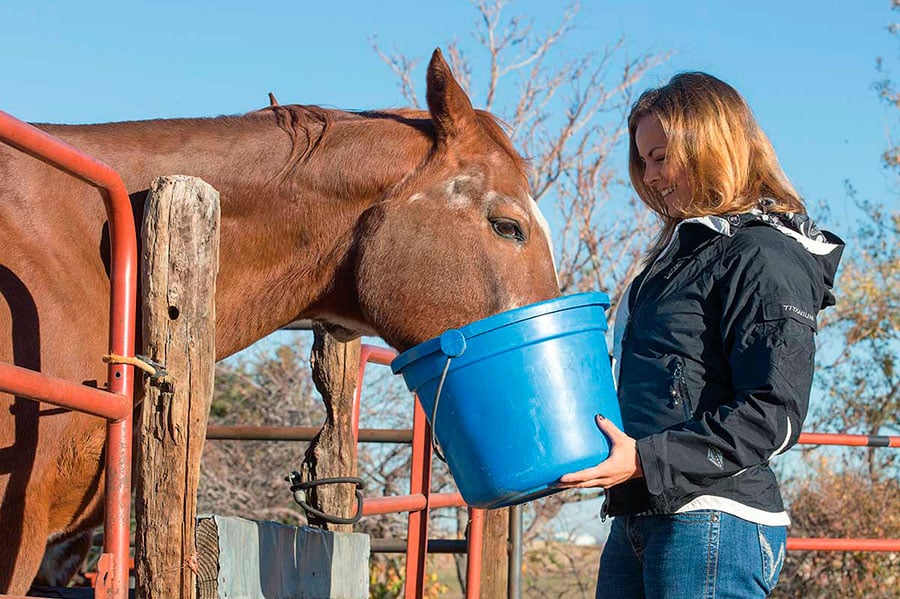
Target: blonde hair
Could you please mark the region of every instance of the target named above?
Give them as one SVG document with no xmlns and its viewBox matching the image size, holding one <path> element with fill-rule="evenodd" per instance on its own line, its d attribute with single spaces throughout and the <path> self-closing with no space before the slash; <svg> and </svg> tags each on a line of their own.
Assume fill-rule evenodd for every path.
<svg viewBox="0 0 900 599">
<path fill-rule="evenodd" d="M 676 74 L 665 86 L 645 91 L 633 105 L 628 119 L 629 137 L 629 173 L 633 186 L 641 200 L 661 218 L 663 227 L 647 255 L 654 258 L 669 241 L 679 220 L 668 215 L 662 198 L 657 191 L 644 183 L 645 166 L 636 147 L 635 134 L 638 123 L 646 116 L 653 115 L 659 119 L 667 138 L 666 161 L 669 167 L 684 170 L 693 190 L 691 203 L 682 210 L 688 217 L 744 213 L 758 207 L 765 211 L 806 213 L 803 201 L 783 172 L 771 143 L 756 121 L 748 105 L 734 88 L 713 76 L 698 71 Z"/>
</svg>

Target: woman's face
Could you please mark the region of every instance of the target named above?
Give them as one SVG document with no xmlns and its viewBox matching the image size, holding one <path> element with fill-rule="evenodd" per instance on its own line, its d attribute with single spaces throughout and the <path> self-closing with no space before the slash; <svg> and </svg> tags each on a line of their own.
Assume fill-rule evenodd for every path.
<svg viewBox="0 0 900 599">
<path fill-rule="evenodd" d="M 639 120 L 635 132 L 635 144 L 644 166 L 643 179 L 645 184 L 657 192 L 661 197 L 669 217 L 680 219 L 685 218 L 692 199 L 692 188 L 685 170 L 671 165 L 666 159 L 666 155 L 668 140 L 660 121 L 654 114 L 649 114 Z"/>
</svg>

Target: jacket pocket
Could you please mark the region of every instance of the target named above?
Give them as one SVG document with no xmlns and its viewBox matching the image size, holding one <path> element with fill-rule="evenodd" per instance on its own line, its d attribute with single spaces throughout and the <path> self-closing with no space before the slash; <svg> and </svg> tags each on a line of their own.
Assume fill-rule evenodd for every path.
<svg viewBox="0 0 900 599">
<path fill-rule="evenodd" d="M 668 367 L 670 376 L 669 397 L 670 401 L 669 404 L 672 409 L 681 409 L 683 417 L 685 421 L 690 420 L 693 416 L 693 408 L 691 404 L 685 373 L 685 361 L 679 356 L 673 356 Z"/>
</svg>

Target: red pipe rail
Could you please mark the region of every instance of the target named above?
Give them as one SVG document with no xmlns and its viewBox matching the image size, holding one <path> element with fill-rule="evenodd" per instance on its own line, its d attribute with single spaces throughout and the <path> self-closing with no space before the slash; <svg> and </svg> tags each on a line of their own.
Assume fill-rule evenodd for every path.
<svg viewBox="0 0 900 599">
<path fill-rule="evenodd" d="M 364 499 L 363 515 L 371 515 L 398 512 L 409 512 L 406 557 L 405 599 L 423 599 L 425 583 L 425 560 L 427 553 L 428 533 L 428 510 L 444 507 L 461 507 L 466 505 L 459 493 L 431 493 L 431 466 L 432 458 L 431 431 L 419 401 L 414 401 L 412 456 L 409 495 Z M 476 599 L 480 596 L 481 564 L 484 510 L 469 508 L 469 529 L 467 543 L 467 578 L 466 599 Z M 388 365 L 398 353 L 391 349 L 364 344 L 361 348 L 360 365 L 352 417 L 354 437 L 359 442 L 359 416 L 362 386 L 367 363 Z"/>
<path fill-rule="evenodd" d="M 875 552 L 900 552 L 900 540 L 886 539 L 825 538 L 806 538 L 788 537 L 787 542 L 787 550 L 819 551 L 852 551 Z"/>
<path fill-rule="evenodd" d="M 133 384 L 133 365 L 109 364 L 107 391 L 92 389 L 12 365 L 2 364 L 0 368 L 0 391 L 81 411 L 107 419 L 107 451 L 104 547 L 100 562 L 100 582 L 95 596 L 99 599 L 125 599 L 128 595 L 129 521 L 130 511 Z M 136 236 L 131 204 L 123 182 L 115 171 L 58 139 L 0 110 L 0 140 L 97 188 L 101 192 L 108 218 L 111 252 L 109 353 L 129 357 L 134 356 L 134 339 L 137 261 Z"/>
<path fill-rule="evenodd" d="M 852 551 L 875 552 L 900 552 L 900 539 L 823 538 L 805 538 L 789 537 L 786 546 L 788 550 L 816 551 Z M 900 436 L 884 436 L 853 434 L 819 433 L 801 433 L 797 444 L 863 447 L 881 447 L 900 448 Z"/>
<path fill-rule="evenodd" d="M 206 440 L 244 440 L 267 441 L 312 441 L 320 431 L 322 427 L 302 426 L 268 426 L 246 425 L 210 425 L 207 429 Z M 412 429 L 358 429 L 358 442 L 411 443 L 413 439 Z"/>
<path fill-rule="evenodd" d="M 885 447 L 900 448 L 900 436 L 885 436 L 829 433 L 801 433 L 798 440 L 798 444 L 817 445 L 830 445 L 845 446 L 868 447 Z"/>
<path fill-rule="evenodd" d="M 320 427 L 300 426 L 210 425 L 207 430 L 207 440 L 252 440 L 275 441 L 311 441 L 320 430 Z M 803 433 L 799 436 L 798 445 L 817 445 L 868 447 L 883 447 L 900 448 L 900 436 L 880 436 L 827 433 Z M 412 443 L 413 435 L 412 429 L 358 429 L 358 442 Z"/>
</svg>

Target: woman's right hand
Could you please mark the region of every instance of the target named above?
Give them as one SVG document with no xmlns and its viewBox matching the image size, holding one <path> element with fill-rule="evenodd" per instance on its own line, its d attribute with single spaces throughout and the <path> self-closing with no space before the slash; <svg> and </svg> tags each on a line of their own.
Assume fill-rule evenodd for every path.
<svg viewBox="0 0 900 599">
<path fill-rule="evenodd" d="M 623 432 L 612 422 L 598 413 L 595 417 L 596 426 L 606 435 L 610 442 L 610 452 L 609 457 L 598 465 L 565 475 L 560 478 L 561 488 L 592 488 L 601 487 L 605 489 L 616 485 L 631 479 L 643 477 L 643 472 L 637 450 L 636 440 Z"/>
</svg>

